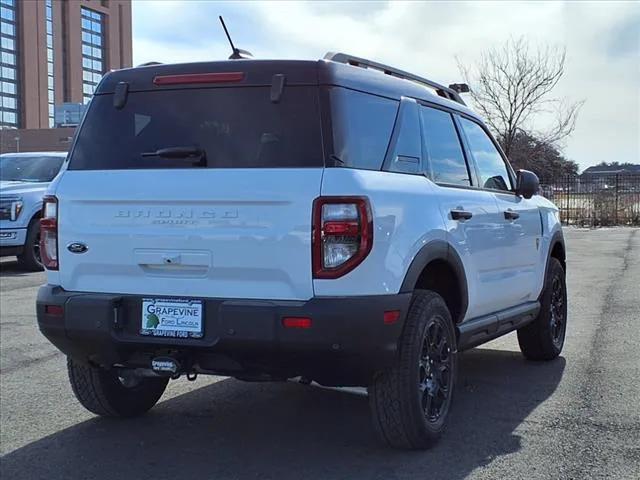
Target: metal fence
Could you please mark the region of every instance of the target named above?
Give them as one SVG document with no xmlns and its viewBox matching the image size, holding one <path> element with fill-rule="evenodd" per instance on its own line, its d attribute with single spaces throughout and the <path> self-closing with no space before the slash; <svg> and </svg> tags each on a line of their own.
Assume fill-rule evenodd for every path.
<svg viewBox="0 0 640 480">
<path fill-rule="evenodd" d="M 640 226 L 640 174 L 613 174 L 611 175 L 576 176 L 568 176 L 546 183 L 541 183 L 541 191 L 543 195 L 552 201 L 559 207 L 563 224 L 567 225 L 588 226 L 594 227 L 623 225 L 632 226 Z"/>
</svg>

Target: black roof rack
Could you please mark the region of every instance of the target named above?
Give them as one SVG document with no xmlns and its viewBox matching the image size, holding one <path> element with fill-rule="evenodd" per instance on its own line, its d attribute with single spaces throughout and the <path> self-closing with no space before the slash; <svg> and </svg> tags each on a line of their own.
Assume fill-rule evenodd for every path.
<svg viewBox="0 0 640 480">
<path fill-rule="evenodd" d="M 458 92 L 466 90 L 460 87 L 464 84 L 455 84 L 456 88 L 450 88 L 432 81 L 387 65 L 375 62 L 370 60 L 357 57 L 344 53 L 339 53 L 329 52 L 324 57 L 325 60 L 381 71 L 385 74 L 399 78 L 409 80 L 429 87 L 435 90 L 438 95 L 466 106 Z M 465 85 L 467 92 L 468 87 Z"/>
</svg>

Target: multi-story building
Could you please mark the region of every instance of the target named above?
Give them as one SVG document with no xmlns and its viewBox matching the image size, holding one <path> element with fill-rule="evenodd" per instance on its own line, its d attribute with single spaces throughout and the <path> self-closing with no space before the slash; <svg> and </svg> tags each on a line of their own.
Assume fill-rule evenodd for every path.
<svg viewBox="0 0 640 480">
<path fill-rule="evenodd" d="M 132 54 L 131 0 L 0 0 L 0 123 L 3 151 L 7 151 L 18 132 L 8 132 L 7 129 L 48 129 L 56 126 L 55 115 L 56 107 L 65 104 L 78 104 L 87 103 L 102 75 L 109 70 L 132 66 Z M 44 136 L 55 136 L 54 132 L 42 132 Z"/>
</svg>

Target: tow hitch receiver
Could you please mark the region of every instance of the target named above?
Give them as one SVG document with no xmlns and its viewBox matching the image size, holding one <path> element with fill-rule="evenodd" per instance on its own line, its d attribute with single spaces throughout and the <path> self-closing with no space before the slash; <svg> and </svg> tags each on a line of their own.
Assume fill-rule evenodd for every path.
<svg viewBox="0 0 640 480">
<path fill-rule="evenodd" d="M 152 370 L 156 373 L 160 375 L 169 376 L 174 376 L 180 372 L 180 365 L 178 361 L 170 357 L 156 357 L 152 359 L 151 366 Z"/>
</svg>

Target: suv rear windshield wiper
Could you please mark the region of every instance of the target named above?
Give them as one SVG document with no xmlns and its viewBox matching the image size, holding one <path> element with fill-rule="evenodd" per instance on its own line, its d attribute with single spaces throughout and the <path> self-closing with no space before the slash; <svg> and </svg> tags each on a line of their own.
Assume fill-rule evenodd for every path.
<svg viewBox="0 0 640 480">
<path fill-rule="evenodd" d="M 141 153 L 141 157 L 157 157 L 171 159 L 189 159 L 198 158 L 202 163 L 206 158 L 206 154 L 204 150 L 200 148 L 192 146 L 177 146 L 175 147 L 170 147 L 159 149 L 154 152 L 145 152 Z"/>
</svg>

